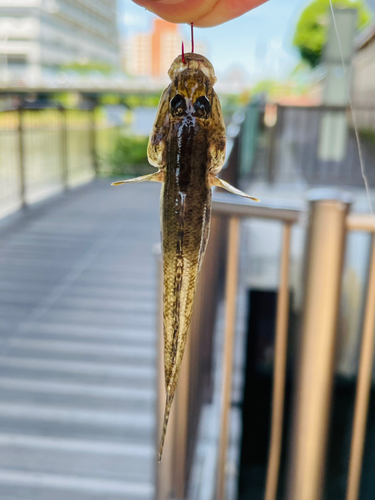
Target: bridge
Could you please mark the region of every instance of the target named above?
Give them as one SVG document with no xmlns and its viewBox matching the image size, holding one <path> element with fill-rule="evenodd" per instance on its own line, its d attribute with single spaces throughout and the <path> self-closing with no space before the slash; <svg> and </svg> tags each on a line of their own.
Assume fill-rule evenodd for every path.
<svg viewBox="0 0 375 500">
<path fill-rule="evenodd" d="M 135 185 L 130 188 L 112 188 L 108 180 L 98 180 L 2 220 L 0 227 L 1 350 L 0 367 L 0 487 L 2 500 L 28 499 L 53 500 L 85 500 L 94 497 L 101 500 L 136 499 L 145 500 L 153 497 L 155 454 L 154 450 L 155 348 L 155 325 L 156 283 L 152 247 L 159 239 L 158 203 L 159 187 L 154 184 Z"/>
<path fill-rule="evenodd" d="M 66 73 L 60 73 L 47 76 L 36 81 L 21 80 L 17 81 L 0 81 L 0 95 L 11 95 L 40 94 L 44 95 L 69 92 L 92 96 L 104 94 L 115 94 L 121 96 L 132 94 L 152 95 L 156 93 L 160 93 L 169 83 L 169 79 L 167 75 L 163 78 L 137 77 L 130 78 L 123 74 L 108 77 L 100 74 L 92 76 L 73 75 Z M 243 82 L 227 81 L 221 81 L 219 80 L 215 86 L 216 91 L 223 94 L 236 94 L 245 90 L 247 87 Z"/>
<path fill-rule="evenodd" d="M 0 488 L 2 500 L 126 500 L 147 499 L 164 500 L 179 488 L 176 497 L 198 500 L 222 499 L 225 488 L 233 492 L 238 487 L 245 495 L 260 499 L 267 488 L 273 500 L 293 463 L 282 452 L 299 441 L 303 447 L 293 450 L 296 465 L 308 458 L 321 479 L 327 469 L 326 492 L 330 499 L 344 498 L 347 477 L 352 500 L 357 500 L 361 476 L 367 492 L 373 491 L 374 407 L 368 404 L 372 388 L 375 272 L 374 218 L 363 213 L 368 205 L 364 190 L 352 189 L 355 210 L 349 214 L 348 197 L 331 190 L 316 192 L 308 214 L 301 199 L 307 186 L 313 184 L 357 186 L 358 178 L 350 133 L 345 158 L 333 170 L 314 153 L 317 134 L 295 133 L 314 124 L 317 113 L 339 112 L 343 109 L 277 109 L 278 121 L 259 139 L 267 111 L 249 106 L 232 137 L 232 148 L 223 174 L 235 185 L 237 173 L 250 174 L 251 192 L 261 197 L 262 205 L 215 196 L 213 226 L 202 275 L 191 336 L 185 356 L 191 369 L 182 370 L 179 386 L 183 388 L 175 402 L 163 463 L 155 470 L 155 424 L 163 390 L 162 361 L 157 375 L 156 321 L 157 285 L 153 245 L 159 241 L 159 187 L 152 183 L 112 189 L 109 180 L 97 179 L 72 191 L 67 188 L 92 179 L 96 160 L 92 130 L 84 116 L 64 129 L 59 120 L 51 120 L 45 142 L 47 153 L 41 154 L 38 127 L 27 121 L 28 110 L 17 110 L 22 119 L 12 118 L 2 134 L 2 159 L 1 213 L 23 209 L 0 221 L 0 342 Z M 295 379 L 297 397 L 291 392 L 286 369 L 288 337 L 302 339 L 301 370 L 314 366 L 314 375 Z M 349 372 L 332 364 L 336 334 L 339 330 L 350 342 L 337 338 L 344 362 L 353 360 L 351 348 L 361 345 L 358 374 L 353 362 Z M 249 327 L 252 337 L 245 332 L 246 294 L 249 289 L 271 292 L 276 300 L 250 308 Z M 306 483 L 317 499 L 322 489 L 308 469 L 300 467 L 289 487 L 293 498 L 300 484 Z M 252 462 L 251 454 L 240 463 L 240 481 L 231 472 L 237 467 L 240 448 L 253 451 L 256 440 L 262 456 L 266 457 L 265 443 L 270 441 L 269 468 L 265 460 Z M 225 268 L 225 321 L 220 313 L 215 329 L 215 307 L 220 304 L 220 274 Z M 328 397 L 335 375 L 350 375 L 345 392 Z M 323 441 L 328 433 L 330 408 L 335 425 L 331 431 L 332 455 L 323 445 L 311 450 L 307 443 Z M 239 237 L 240 219 L 248 247 L 244 256 Z M 255 383 L 256 362 L 262 367 L 262 385 Z M 298 415 L 289 435 L 282 432 L 291 421 L 291 415 Z M 244 355 L 253 365 L 248 374 L 243 368 Z M 302 251 L 307 227 L 310 252 Z M 339 296 L 347 306 L 337 317 Z M 241 386 L 245 382 L 251 390 L 241 399 Z M 270 408 L 272 370 L 274 374 L 272 414 Z M 245 261 L 237 283 L 239 256 Z M 241 402 L 243 409 L 243 437 L 238 406 Z M 255 339 L 246 354 L 245 337 Z M 358 418 L 368 414 L 368 429 Z M 305 262 L 304 279 L 300 279 L 301 262 Z M 261 425 L 271 420 L 272 433 Z M 302 303 L 302 287 L 309 291 Z M 354 408 L 354 424 L 348 416 Z M 367 439 L 364 453 L 358 451 Z M 216 377 L 211 384 L 212 366 Z"/>
<path fill-rule="evenodd" d="M 45 80 L 31 84 L 30 82 L 14 82 L 0 87 L 0 94 L 7 95 L 11 95 L 18 94 L 22 95 L 27 94 L 42 94 L 61 93 L 68 92 L 92 95 L 96 95 L 112 93 L 117 95 L 138 94 L 154 94 L 160 92 L 168 84 L 168 80 L 161 81 L 144 78 L 128 79 L 123 77 L 110 79 L 100 79 L 87 78 L 71 79 L 64 77 L 51 80 Z"/>
</svg>

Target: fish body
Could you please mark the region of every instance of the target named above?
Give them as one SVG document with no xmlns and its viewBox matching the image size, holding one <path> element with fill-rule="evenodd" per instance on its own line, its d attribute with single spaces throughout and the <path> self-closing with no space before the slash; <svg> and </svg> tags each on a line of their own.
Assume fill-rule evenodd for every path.
<svg viewBox="0 0 375 500">
<path fill-rule="evenodd" d="M 163 182 L 161 194 L 161 223 L 163 266 L 163 294 L 164 354 L 166 402 L 159 458 L 160 462 L 172 403 L 174 397 L 190 325 L 199 273 L 209 237 L 211 213 L 211 187 L 217 186 L 239 195 L 258 201 L 216 177 L 224 162 L 226 141 L 224 124 L 219 100 L 213 89 L 216 79 L 212 65 L 205 57 L 197 54 L 185 54 L 185 63 L 180 55 L 173 63 L 169 72 L 172 82 L 162 95 L 148 146 L 148 161 L 159 169 L 157 173 L 115 183 L 115 185 L 132 182 L 154 181 Z"/>
<path fill-rule="evenodd" d="M 163 434 L 164 439 L 170 409 L 174 396 L 192 314 L 194 298 L 199 272 L 209 237 L 211 209 L 211 188 L 206 167 L 207 163 L 208 140 L 205 128 L 189 115 L 185 121 L 173 123 L 170 129 L 167 151 L 167 163 L 162 194 L 161 217 L 163 258 L 164 334 L 165 376 L 167 400 Z"/>
<path fill-rule="evenodd" d="M 162 192 L 161 218 L 163 261 L 164 330 L 166 363 L 165 372 L 167 392 L 174 393 L 192 311 L 194 297 L 199 271 L 208 240 L 210 225 L 211 203 L 211 191 L 205 167 L 207 154 L 206 139 L 199 126 L 188 120 L 182 127 L 186 130 L 181 138 L 180 131 L 181 125 L 171 127 L 168 149 L 168 160 Z M 197 158 L 190 153 L 192 148 L 199 153 Z M 176 149 L 180 150 L 176 156 Z"/>
</svg>

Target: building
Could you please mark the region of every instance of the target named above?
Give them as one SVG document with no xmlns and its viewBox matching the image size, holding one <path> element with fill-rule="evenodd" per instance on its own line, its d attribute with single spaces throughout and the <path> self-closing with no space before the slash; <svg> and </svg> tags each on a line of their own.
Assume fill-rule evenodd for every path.
<svg viewBox="0 0 375 500">
<path fill-rule="evenodd" d="M 154 77 L 159 77 L 167 74 L 167 73 L 172 61 L 181 53 L 182 36 L 177 24 L 169 23 L 161 19 L 155 19 L 151 37 L 152 41 L 152 58 L 151 75 Z"/>
<path fill-rule="evenodd" d="M 151 76 L 152 56 L 152 51 L 151 34 L 138 33 L 125 40 L 122 47 L 123 50 L 122 57 L 123 68 L 126 73 L 133 76 Z"/>
<path fill-rule="evenodd" d="M 375 24 L 373 24 L 360 34 L 359 34 L 356 40 L 356 53 L 353 60 L 353 99 L 355 103 L 360 106 L 375 106 Z M 365 2 L 375 16 L 375 0 L 368 0 Z M 374 127 L 374 123 L 370 126 Z"/>
<path fill-rule="evenodd" d="M 357 52 L 354 58 L 353 64 L 354 72 L 354 100 L 357 105 L 371 106 L 375 106 L 375 25 L 374 25 L 361 35 L 357 40 Z"/>
<path fill-rule="evenodd" d="M 183 37 L 181 33 L 179 25 L 167 22 L 158 18 L 153 21 L 152 33 L 138 33 L 130 37 L 124 41 L 123 50 L 123 65 L 124 69 L 129 75 L 136 76 L 146 76 L 165 79 L 172 62 L 181 52 L 181 48 Z M 205 48 L 204 43 L 195 43 L 195 52 L 205 55 Z M 190 47 L 186 47 L 186 52 L 190 52 Z"/>
<path fill-rule="evenodd" d="M 63 64 L 79 61 L 100 61 L 118 67 L 119 63 L 119 50 L 117 28 L 117 10 L 116 0 L 1 0 L 0 5 L 0 69 L 0 80 L 11 81 L 17 79 L 25 80 L 29 83 L 40 81 L 44 67 L 57 68 Z"/>
</svg>

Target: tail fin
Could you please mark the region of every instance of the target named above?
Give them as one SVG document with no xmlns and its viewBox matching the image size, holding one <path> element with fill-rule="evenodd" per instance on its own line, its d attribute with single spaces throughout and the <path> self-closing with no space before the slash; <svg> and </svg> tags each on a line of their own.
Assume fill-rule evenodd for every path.
<svg viewBox="0 0 375 500">
<path fill-rule="evenodd" d="M 160 443 L 158 459 L 158 463 L 160 463 L 161 462 L 164 445 L 167 428 L 171 409 L 172 404 L 174 395 L 167 394 L 166 399 L 165 409 L 163 423 L 162 434 Z"/>
</svg>

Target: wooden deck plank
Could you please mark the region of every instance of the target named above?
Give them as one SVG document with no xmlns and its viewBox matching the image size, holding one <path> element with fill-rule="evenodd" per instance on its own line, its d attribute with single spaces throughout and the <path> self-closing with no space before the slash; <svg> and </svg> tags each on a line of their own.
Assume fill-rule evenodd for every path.
<svg viewBox="0 0 375 500">
<path fill-rule="evenodd" d="M 0 484 L 2 499 L 43 500 L 105 500 L 147 500 L 152 498 L 154 461 L 153 437 L 154 429 L 156 317 L 156 273 L 152 248 L 159 240 L 158 204 L 160 187 L 152 183 L 113 189 L 109 181 L 101 180 L 19 214 L 0 226 L 0 346 L 2 354 L 0 358 Z"/>
</svg>

